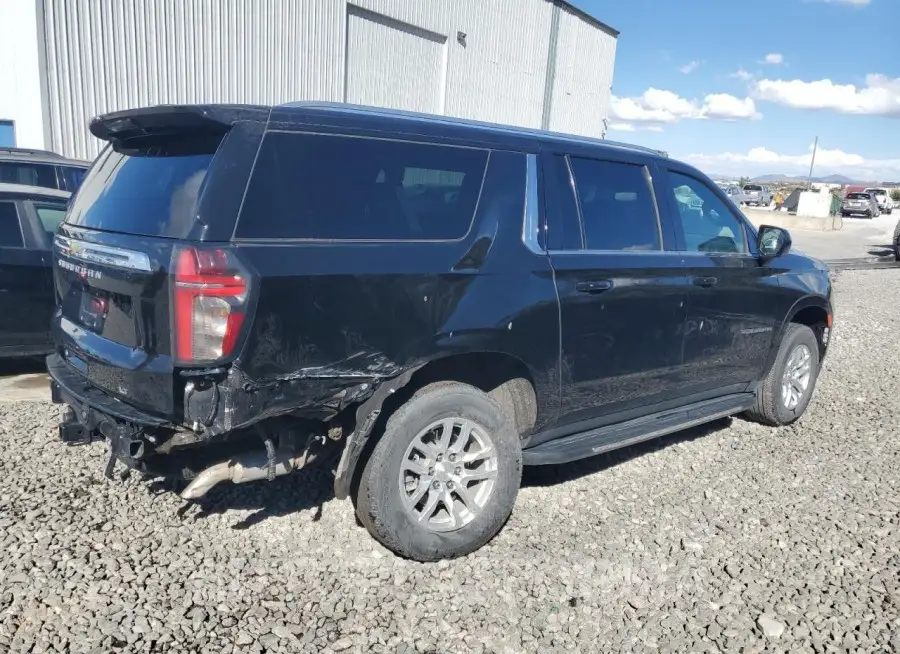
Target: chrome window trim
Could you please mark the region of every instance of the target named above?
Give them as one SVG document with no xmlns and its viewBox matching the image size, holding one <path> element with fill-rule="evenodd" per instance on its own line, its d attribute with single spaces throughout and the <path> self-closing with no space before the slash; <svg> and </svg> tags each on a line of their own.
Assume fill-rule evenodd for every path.
<svg viewBox="0 0 900 654">
<path fill-rule="evenodd" d="M 539 238 L 540 232 L 540 216 L 538 194 L 537 154 L 526 154 L 526 187 L 522 239 L 527 248 L 535 254 L 546 255 L 547 251 L 540 246 Z"/>
<path fill-rule="evenodd" d="M 148 254 L 117 247 L 90 243 L 83 241 L 76 241 L 57 234 L 54 239 L 54 245 L 63 256 L 81 261 L 132 270 L 153 272 Z"/>
</svg>

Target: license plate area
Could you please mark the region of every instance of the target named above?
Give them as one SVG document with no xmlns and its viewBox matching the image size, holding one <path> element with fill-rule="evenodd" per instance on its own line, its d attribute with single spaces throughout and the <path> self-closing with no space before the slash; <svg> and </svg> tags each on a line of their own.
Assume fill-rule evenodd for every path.
<svg viewBox="0 0 900 654">
<path fill-rule="evenodd" d="M 87 329 L 96 333 L 102 333 L 106 319 L 109 314 L 110 297 L 107 294 L 84 289 L 81 294 L 80 308 L 79 313 L 79 322 Z"/>
</svg>

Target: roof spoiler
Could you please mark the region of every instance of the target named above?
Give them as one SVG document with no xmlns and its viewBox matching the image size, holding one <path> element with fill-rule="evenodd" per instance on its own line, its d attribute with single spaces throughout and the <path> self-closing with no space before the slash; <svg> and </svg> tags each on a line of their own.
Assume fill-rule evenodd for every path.
<svg viewBox="0 0 900 654">
<path fill-rule="evenodd" d="M 136 139 L 172 136 L 186 132 L 197 133 L 223 133 L 229 130 L 234 123 L 240 121 L 267 121 L 270 111 L 269 107 L 246 105 L 160 105 L 150 107 L 113 112 L 95 117 L 91 122 L 89 128 L 93 135 L 105 141 L 120 142 Z"/>
</svg>

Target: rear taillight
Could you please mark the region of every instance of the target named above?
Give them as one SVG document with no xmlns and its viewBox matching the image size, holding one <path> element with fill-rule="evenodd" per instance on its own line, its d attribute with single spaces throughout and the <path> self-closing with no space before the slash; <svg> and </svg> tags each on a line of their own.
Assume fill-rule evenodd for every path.
<svg viewBox="0 0 900 654">
<path fill-rule="evenodd" d="M 197 364 L 217 362 L 233 353 L 246 313 L 250 276 L 232 251 L 225 249 L 207 249 L 185 247 L 176 249 L 173 262 L 174 280 L 174 330 L 176 358 L 180 364 Z"/>
</svg>

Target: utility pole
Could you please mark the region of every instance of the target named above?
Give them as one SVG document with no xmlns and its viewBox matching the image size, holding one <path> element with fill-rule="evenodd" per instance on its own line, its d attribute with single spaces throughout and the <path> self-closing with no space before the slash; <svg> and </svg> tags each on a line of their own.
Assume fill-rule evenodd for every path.
<svg viewBox="0 0 900 654">
<path fill-rule="evenodd" d="M 807 185 L 807 190 L 811 190 L 811 179 L 816 156 L 817 148 L 818 137 L 816 135 L 815 139 L 810 168 Z"/>
</svg>

